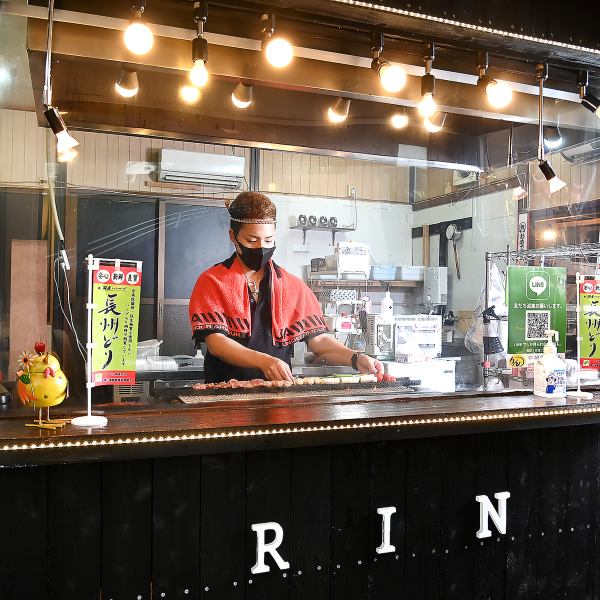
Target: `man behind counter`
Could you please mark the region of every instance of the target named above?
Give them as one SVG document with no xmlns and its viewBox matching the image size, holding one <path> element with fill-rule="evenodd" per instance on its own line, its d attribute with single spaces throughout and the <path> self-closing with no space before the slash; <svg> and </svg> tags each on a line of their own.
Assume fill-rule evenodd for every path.
<svg viewBox="0 0 600 600">
<path fill-rule="evenodd" d="M 350 365 L 362 373 L 383 373 L 383 367 L 380 362 L 346 347 L 330 336 L 319 304 L 314 294 L 303 281 L 289 273 L 271 260 L 275 249 L 276 207 L 265 195 L 255 192 L 243 192 L 228 207 L 231 220 L 229 236 L 236 250 L 230 258 L 208 269 L 199 276 L 190 298 L 189 313 L 196 349 L 204 341 L 208 349 L 205 359 L 205 383 L 216 383 L 232 379 L 247 380 L 264 377 L 269 380 L 292 381 L 291 360 L 294 343 L 305 341 L 312 352 L 323 361 L 335 365 Z"/>
</svg>

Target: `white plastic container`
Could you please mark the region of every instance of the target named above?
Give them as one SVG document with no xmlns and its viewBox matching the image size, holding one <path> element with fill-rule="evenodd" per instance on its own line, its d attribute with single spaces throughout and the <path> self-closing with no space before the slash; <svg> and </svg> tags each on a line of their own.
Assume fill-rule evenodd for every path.
<svg viewBox="0 0 600 600">
<path fill-rule="evenodd" d="M 534 395 L 545 398 L 566 398 L 566 363 L 558 355 L 556 346 L 553 342 L 554 337 L 558 342 L 558 332 L 554 330 L 549 330 L 545 332 L 548 337 L 548 341 L 544 347 L 544 355 L 534 364 Z"/>
<path fill-rule="evenodd" d="M 137 358 L 143 358 L 151 356 L 159 356 L 159 349 L 162 342 L 156 339 L 147 340 L 138 342 L 137 351 Z"/>
</svg>

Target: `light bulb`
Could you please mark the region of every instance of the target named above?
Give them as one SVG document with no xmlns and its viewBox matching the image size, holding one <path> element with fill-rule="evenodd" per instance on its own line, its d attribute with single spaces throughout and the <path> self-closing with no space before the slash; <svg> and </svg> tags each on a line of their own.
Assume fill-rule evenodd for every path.
<svg viewBox="0 0 600 600">
<path fill-rule="evenodd" d="M 135 87 L 137 88 L 130 89 L 123 87 L 118 83 L 120 82 L 116 82 L 115 85 L 115 89 L 118 94 L 123 97 L 128 98 L 135 96 L 138 92 L 139 88 Z"/>
<path fill-rule="evenodd" d="M 180 96 L 186 103 L 191 104 L 196 103 L 199 99 L 201 94 L 197 87 L 189 85 L 185 85 L 180 88 Z"/>
<path fill-rule="evenodd" d="M 542 236 L 543 240 L 546 241 L 551 242 L 556 241 L 557 236 L 556 231 L 555 231 L 551 229 L 547 229 L 543 231 Z"/>
<path fill-rule="evenodd" d="M 446 113 L 438 112 L 428 118 L 424 118 L 424 127 L 428 132 L 432 133 L 436 133 L 442 130 L 445 122 L 446 117 Z"/>
<path fill-rule="evenodd" d="M 57 160 L 62 163 L 71 161 L 78 156 L 78 152 L 73 147 L 64 151 L 57 153 Z"/>
<path fill-rule="evenodd" d="M 148 53 L 151 49 L 153 45 L 153 34 L 147 25 L 140 21 L 134 21 L 125 29 L 124 40 L 125 44 L 129 51 L 135 54 L 142 55 Z"/>
<path fill-rule="evenodd" d="M 79 145 L 79 142 L 71 136 L 67 130 L 60 131 L 56 134 L 57 142 L 57 151 L 59 154 L 67 151 Z"/>
<path fill-rule="evenodd" d="M 128 98 L 135 96 L 139 90 L 139 84 L 136 71 L 123 69 L 118 81 L 115 84 L 115 89 L 118 94 L 123 97 Z"/>
<path fill-rule="evenodd" d="M 560 179 L 556 176 L 553 177 L 553 178 L 549 180 L 549 184 L 550 192 L 551 194 L 561 190 L 562 189 L 566 186 L 566 183 Z"/>
<path fill-rule="evenodd" d="M 195 61 L 193 66 L 189 73 L 189 78 L 193 85 L 197 87 L 201 87 L 205 86 L 208 80 L 208 70 L 207 72 L 205 61 L 201 59 Z"/>
<path fill-rule="evenodd" d="M 236 97 L 234 91 L 231 96 L 232 102 L 237 108 L 244 109 L 248 107 L 249 107 L 252 102 L 252 100 L 242 101 L 240 100 Z"/>
<path fill-rule="evenodd" d="M 402 129 L 406 127 L 409 123 L 409 119 L 407 115 L 402 113 L 396 113 L 392 115 L 390 120 L 393 127 L 397 129 Z"/>
<path fill-rule="evenodd" d="M 331 107 L 329 107 L 328 112 L 328 117 L 331 122 L 336 123 L 340 123 L 345 121 L 347 117 L 347 115 L 339 114 Z"/>
<path fill-rule="evenodd" d="M 400 66 L 391 64 L 387 62 L 381 66 L 379 73 L 381 83 L 385 90 L 392 93 L 400 91 L 406 85 L 406 73 Z"/>
<path fill-rule="evenodd" d="M 512 90 L 510 86 L 503 82 L 499 82 L 493 79 L 486 87 L 486 93 L 489 103 L 495 108 L 504 108 L 512 101 Z"/>
<path fill-rule="evenodd" d="M 273 66 L 277 68 L 282 68 L 287 66 L 291 62 L 294 53 L 292 45 L 286 39 L 279 37 L 269 39 L 266 43 L 265 51 L 268 62 Z"/>
<path fill-rule="evenodd" d="M 520 185 L 519 185 L 513 189 L 512 196 L 513 201 L 516 201 L 524 199 L 527 197 L 527 191 Z"/>
<path fill-rule="evenodd" d="M 231 96 L 232 102 L 237 108 L 244 109 L 249 107 L 252 102 L 253 96 L 253 86 L 244 84 L 245 83 L 240 82 L 233 91 Z"/>
<path fill-rule="evenodd" d="M 424 94 L 420 103 L 418 109 L 420 115 L 426 118 L 433 116 L 437 110 L 437 106 L 432 93 L 428 93 Z"/>
</svg>

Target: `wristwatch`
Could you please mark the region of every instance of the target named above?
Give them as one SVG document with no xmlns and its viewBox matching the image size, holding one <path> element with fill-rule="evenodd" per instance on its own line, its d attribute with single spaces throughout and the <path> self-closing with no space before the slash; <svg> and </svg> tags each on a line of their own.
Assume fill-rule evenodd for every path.
<svg viewBox="0 0 600 600">
<path fill-rule="evenodd" d="M 354 370 L 357 371 L 359 370 L 357 364 L 358 359 L 361 354 L 365 354 L 362 352 L 355 352 L 352 356 L 351 361 L 351 365 Z"/>
</svg>

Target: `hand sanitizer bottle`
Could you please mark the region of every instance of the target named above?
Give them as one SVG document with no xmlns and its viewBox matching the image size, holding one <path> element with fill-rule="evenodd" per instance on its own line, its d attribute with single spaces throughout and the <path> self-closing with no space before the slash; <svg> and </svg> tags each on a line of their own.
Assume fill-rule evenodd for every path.
<svg viewBox="0 0 600 600">
<path fill-rule="evenodd" d="M 549 330 L 545 332 L 548 337 L 548 341 L 544 347 L 544 354 L 536 363 L 534 367 L 534 395 L 546 398 L 564 398 L 566 395 L 566 363 L 557 355 L 557 348 L 553 341 L 553 337 L 558 343 L 558 332 L 554 330 Z"/>
<path fill-rule="evenodd" d="M 381 302 L 380 309 L 380 315 L 387 317 L 393 317 L 393 311 L 394 305 L 389 289 L 386 292 L 384 297 Z"/>
</svg>

